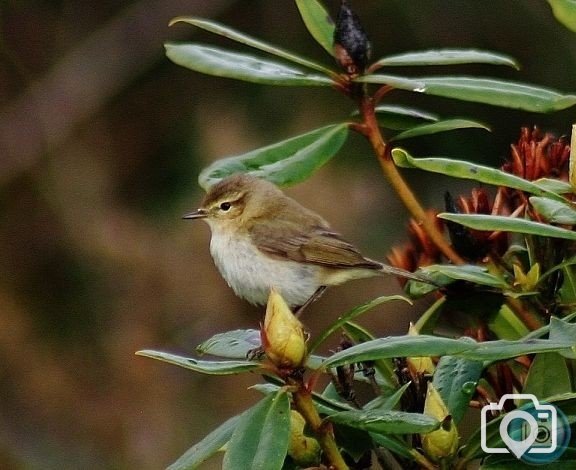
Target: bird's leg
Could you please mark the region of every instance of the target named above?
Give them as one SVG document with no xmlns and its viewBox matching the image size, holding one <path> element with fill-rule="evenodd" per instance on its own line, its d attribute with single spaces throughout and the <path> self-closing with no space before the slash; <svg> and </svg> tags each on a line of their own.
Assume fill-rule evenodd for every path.
<svg viewBox="0 0 576 470">
<path fill-rule="evenodd" d="M 295 317 L 300 317 L 305 309 L 310 305 L 321 297 L 327 288 L 327 286 L 320 286 L 310 297 L 303 305 L 298 307 L 295 312 Z"/>
</svg>

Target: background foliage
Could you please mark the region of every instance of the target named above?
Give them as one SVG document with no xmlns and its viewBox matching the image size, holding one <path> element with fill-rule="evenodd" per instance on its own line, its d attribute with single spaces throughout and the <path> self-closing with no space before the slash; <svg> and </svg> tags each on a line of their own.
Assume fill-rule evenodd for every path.
<svg viewBox="0 0 576 470">
<path fill-rule="evenodd" d="M 238 396 L 242 379 L 208 379 L 133 357 L 134 350 L 152 346 L 187 351 L 213 333 L 238 327 L 254 327 L 261 313 L 236 300 L 215 271 L 207 251 L 208 230 L 179 221 L 180 215 L 195 206 L 200 196 L 195 179 L 200 169 L 219 157 L 259 147 L 325 124 L 326 119 L 345 118 L 343 102 L 335 102 L 333 93 L 319 89 L 276 89 L 196 75 L 166 61 L 161 44 L 170 37 L 208 37 L 188 27 L 166 28 L 170 18 L 184 14 L 208 17 L 316 58 L 323 53 L 308 37 L 292 2 L 252 2 L 217 1 L 109 2 L 3 2 L 0 44 L 0 169 L 1 183 L 0 266 L 4 274 L 0 280 L 0 462 L 11 468 L 60 468 L 81 463 L 83 468 L 159 468 L 218 423 L 254 400 L 254 395 Z M 563 90 L 573 90 L 576 49 L 573 33 L 557 25 L 546 2 L 503 0 L 488 7 L 476 1 L 397 1 L 360 2 L 356 7 L 376 47 L 375 56 L 431 47 L 475 47 L 508 53 L 522 63 L 521 80 Z M 327 218 L 372 257 L 383 258 L 391 242 L 403 239 L 405 215 L 383 188 L 375 161 L 351 143 L 344 151 L 347 161 L 323 170 L 291 193 Z M 470 115 L 491 125 L 493 135 L 477 131 L 428 137 L 405 146 L 416 154 L 457 153 L 465 147 L 467 158 L 498 166 L 523 125 L 537 124 L 558 134 L 567 134 L 575 113 L 571 109 L 547 116 L 408 95 L 405 102 L 435 110 L 444 115 Z M 328 294 L 316 308 L 337 313 L 384 292 L 377 279 L 343 287 L 337 298 Z M 418 174 L 421 197 L 440 207 L 443 192 L 454 182 Z M 404 332 L 408 317 L 394 325 L 385 307 L 370 318 L 381 335 Z M 519 72 L 499 68 L 490 75 L 519 79 Z M 344 186 L 350 197 L 345 212 L 338 203 Z M 316 330 L 328 322 L 319 317 L 307 325 Z M 362 233 L 362 224 L 374 224 L 374 233 Z M 234 402 L 221 389 L 234 389 Z M 479 66 L 467 66 L 464 71 L 479 73 Z"/>
</svg>

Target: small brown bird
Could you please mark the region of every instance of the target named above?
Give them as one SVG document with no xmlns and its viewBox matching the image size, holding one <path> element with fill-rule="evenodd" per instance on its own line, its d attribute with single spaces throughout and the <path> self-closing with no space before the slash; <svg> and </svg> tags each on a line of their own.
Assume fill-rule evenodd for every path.
<svg viewBox="0 0 576 470">
<path fill-rule="evenodd" d="M 331 229 L 325 220 L 281 192 L 274 184 L 247 174 L 238 174 L 226 178 L 211 187 L 198 210 L 184 216 L 185 219 L 204 219 L 210 227 L 212 234 L 210 246 L 211 254 L 221 274 L 236 294 L 253 304 L 262 305 L 267 302 L 271 287 L 276 288 L 291 307 L 301 307 L 316 299 L 327 287 L 341 284 L 350 280 L 372 277 L 383 274 L 390 274 L 424 282 L 431 282 L 407 271 L 366 258 L 352 245 Z"/>
</svg>

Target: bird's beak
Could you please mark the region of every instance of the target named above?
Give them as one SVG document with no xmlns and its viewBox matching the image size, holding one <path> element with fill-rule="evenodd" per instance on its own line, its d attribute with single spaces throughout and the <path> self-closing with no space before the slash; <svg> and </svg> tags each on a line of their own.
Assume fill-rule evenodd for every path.
<svg viewBox="0 0 576 470">
<path fill-rule="evenodd" d="M 183 215 L 182 219 L 202 219 L 207 217 L 207 212 L 205 209 L 199 208 L 197 210 L 184 215 Z"/>
</svg>

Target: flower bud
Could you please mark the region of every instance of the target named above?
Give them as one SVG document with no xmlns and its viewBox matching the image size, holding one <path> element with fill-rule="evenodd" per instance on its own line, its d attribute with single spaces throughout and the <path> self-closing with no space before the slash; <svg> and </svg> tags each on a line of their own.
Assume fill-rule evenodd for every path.
<svg viewBox="0 0 576 470">
<path fill-rule="evenodd" d="M 337 62 L 349 75 L 357 75 L 363 72 L 370 57 L 371 49 L 370 43 L 357 15 L 353 11 L 346 0 L 342 0 L 336 23 L 334 34 L 334 51 Z"/>
<path fill-rule="evenodd" d="M 264 322 L 264 326 L 261 332 L 263 349 L 267 356 L 276 366 L 284 368 L 295 368 L 301 366 L 306 356 L 306 349 L 304 329 L 302 324 L 293 314 L 283 298 L 276 290 L 272 289 L 269 296 Z"/>
<path fill-rule="evenodd" d="M 317 440 L 311 437 L 307 437 L 304 433 L 305 421 L 301 414 L 294 410 L 291 410 L 291 416 L 290 439 L 289 443 L 288 454 L 300 468 L 315 467 L 319 464 L 321 449 Z"/>
<path fill-rule="evenodd" d="M 424 414 L 435 418 L 442 422 L 441 427 L 434 431 L 422 435 L 422 446 L 425 453 L 430 459 L 436 462 L 447 459 L 451 459 L 457 453 L 459 437 L 458 431 L 447 408 L 440 395 L 432 383 L 429 383 L 428 386 L 424 408 Z"/>
<path fill-rule="evenodd" d="M 430 357 L 425 356 L 423 357 L 407 357 L 406 359 L 412 376 L 428 374 L 432 375 L 435 371 L 435 367 Z M 410 336 L 416 336 L 420 334 L 412 322 L 410 324 L 408 334 Z"/>
<path fill-rule="evenodd" d="M 533 291 L 536 287 L 540 279 L 540 267 L 538 263 L 535 263 L 526 274 L 525 274 L 521 266 L 514 264 L 513 266 L 515 278 L 514 284 L 519 286 L 523 292 L 528 292 Z"/>
</svg>

